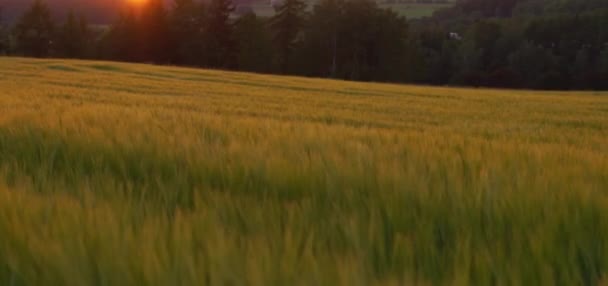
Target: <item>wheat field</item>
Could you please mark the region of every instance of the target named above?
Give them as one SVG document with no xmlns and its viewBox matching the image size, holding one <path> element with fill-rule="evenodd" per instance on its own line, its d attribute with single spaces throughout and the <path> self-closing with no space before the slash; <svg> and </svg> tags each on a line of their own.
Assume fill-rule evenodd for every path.
<svg viewBox="0 0 608 286">
<path fill-rule="evenodd" d="M 0 58 L 0 285 L 606 285 L 608 277 L 608 92 L 551 92 L 448 88 L 347 82 L 105 62 Z"/>
</svg>

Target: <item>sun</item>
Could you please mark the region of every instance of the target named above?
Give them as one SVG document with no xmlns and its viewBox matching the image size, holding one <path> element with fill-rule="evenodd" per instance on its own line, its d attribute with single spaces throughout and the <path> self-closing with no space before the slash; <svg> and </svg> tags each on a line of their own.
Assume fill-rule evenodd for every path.
<svg viewBox="0 0 608 286">
<path fill-rule="evenodd" d="M 147 0 L 126 0 L 126 2 L 132 5 L 141 5 L 147 2 Z"/>
</svg>

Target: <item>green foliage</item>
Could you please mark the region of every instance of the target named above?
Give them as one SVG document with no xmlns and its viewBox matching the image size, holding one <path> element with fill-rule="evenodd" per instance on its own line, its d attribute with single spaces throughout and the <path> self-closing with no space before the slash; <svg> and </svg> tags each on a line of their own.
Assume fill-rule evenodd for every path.
<svg viewBox="0 0 608 286">
<path fill-rule="evenodd" d="M 305 24 L 306 18 L 306 3 L 301 0 L 285 0 L 282 3 L 275 7 L 276 13 L 271 19 L 270 26 L 274 33 L 274 37 L 273 39 L 277 48 L 279 65 L 283 73 L 287 73 L 291 67 L 291 64 L 293 51 L 298 42 L 298 38 Z"/>
<path fill-rule="evenodd" d="M 255 72 L 263 72 L 267 73 L 275 71 L 274 54 L 272 39 L 272 34 L 265 20 L 258 18 L 254 13 L 249 13 L 240 17 L 235 24 L 235 36 L 238 41 L 238 57 L 237 61 L 239 70 Z"/>
<path fill-rule="evenodd" d="M 600 73 L 605 75 L 608 74 L 608 46 L 602 50 L 600 54 L 599 61 L 597 62 L 598 66 L 598 71 L 599 69 Z"/>
<path fill-rule="evenodd" d="M 235 7 L 231 0 L 211 0 L 209 5 L 207 14 L 204 38 L 205 65 L 214 68 L 218 68 L 231 69 L 235 67 L 236 63 L 237 44 L 234 37 L 234 25 L 230 19 L 230 14 L 235 11 Z"/>
<path fill-rule="evenodd" d="M 198 3 L 193 0 L 176 0 L 171 11 L 169 27 L 171 36 L 170 43 L 173 52 L 172 61 L 177 64 L 188 65 L 203 65 L 201 57 L 204 52 L 202 40 L 204 34 L 200 27 L 204 26 L 205 20 L 205 10 L 203 5 Z"/>
<path fill-rule="evenodd" d="M 104 49 L 105 58 L 127 61 L 137 61 L 140 57 L 138 49 L 139 44 L 138 21 L 135 12 L 131 8 L 122 12 L 116 23 L 112 26 L 110 31 L 105 36 L 105 45 L 102 46 Z"/>
<path fill-rule="evenodd" d="M 84 58 L 89 54 L 90 48 L 90 39 L 91 33 L 89 29 L 89 26 L 84 16 L 77 17 L 73 11 L 69 11 L 65 24 L 59 29 L 58 36 L 58 41 L 57 46 L 58 52 L 61 56 L 71 58 Z"/>
<path fill-rule="evenodd" d="M 602 75 L 589 63 L 598 61 L 600 52 L 608 41 L 608 35 L 605 31 L 608 7 L 605 1 L 581 1 L 523 0 L 519 1 L 503 0 L 468 0 L 459 2 L 454 7 L 438 12 L 430 19 L 418 21 L 410 33 L 416 37 L 419 53 L 429 58 L 425 61 L 418 61 L 416 70 L 425 72 L 426 76 L 415 76 L 417 82 L 440 84 L 448 83 L 481 86 L 518 87 L 542 89 L 598 89 L 603 85 Z M 449 72 L 450 66 L 446 65 L 447 75 L 443 74 L 441 66 L 448 62 L 455 62 L 457 67 Z M 444 60 L 446 45 L 458 50 L 447 54 L 450 59 Z M 436 36 L 437 31 L 432 31 L 427 26 L 438 26 L 433 28 L 439 31 L 441 37 Z M 425 40 L 432 37 L 432 42 Z"/>
<path fill-rule="evenodd" d="M 598 73 L 600 78 L 604 79 L 608 77 L 608 46 L 606 46 L 601 52 L 599 58 L 597 62 L 597 67 Z M 600 85 L 597 87 L 603 89 L 608 89 L 608 81 L 604 80 L 600 80 Z"/>
<path fill-rule="evenodd" d="M 2 14 L 2 8 L 0 5 L 0 55 L 3 55 L 9 52 L 9 32 L 3 21 Z"/>
<path fill-rule="evenodd" d="M 170 49 L 174 47 L 169 42 L 171 38 L 169 27 L 169 16 L 162 0 L 151 0 L 146 2 L 137 11 L 133 8 L 124 10 L 117 21 L 103 39 L 102 52 L 105 58 L 127 61 L 135 61 L 164 64 L 169 62 L 173 55 Z"/>
<path fill-rule="evenodd" d="M 161 63 L 166 63 L 170 60 L 169 43 L 170 37 L 168 23 L 168 13 L 165 8 L 164 0 L 147 0 L 141 9 L 138 24 L 138 38 L 139 42 L 136 46 L 141 60 L 146 62 Z"/>
<path fill-rule="evenodd" d="M 319 2 L 315 7 L 303 35 L 303 42 L 299 54 L 304 60 L 298 65 L 305 75 L 332 77 L 353 80 L 384 81 L 403 81 L 406 67 L 407 22 L 392 11 L 380 9 L 373 1 L 340 1 L 328 0 Z"/>
<path fill-rule="evenodd" d="M 344 59 L 342 51 L 346 45 L 342 43 L 343 40 L 340 34 L 343 30 L 341 24 L 344 14 L 344 1 L 338 0 L 322 0 L 313 7 L 313 12 L 310 18 L 309 24 L 306 28 L 306 44 L 303 49 L 303 56 L 307 59 L 301 66 L 306 70 L 305 73 L 310 74 L 316 73 L 321 76 L 339 77 L 338 67 Z"/>
<path fill-rule="evenodd" d="M 162 64 L 171 64 L 268 73 L 274 73 L 364 81 L 544 89 L 605 89 L 605 76 L 602 66 L 602 53 L 608 42 L 608 2 L 601 0 L 465 0 L 450 4 L 442 3 L 447 7 L 429 17 L 408 22 L 389 6 L 369 0 L 321 0 L 309 11 L 304 0 L 271 1 L 276 11 L 270 19 L 245 12 L 249 7 L 241 2 L 237 12 L 231 0 L 198 1 L 194 0 L 176 0 L 168 10 L 163 0 L 150 0 L 131 10 L 125 10 L 117 22 L 106 32 L 103 28 L 93 27 L 84 33 L 86 24 L 70 16 L 56 34 L 45 23 L 52 23 L 48 10 L 41 0 L 37 0 L 30 11 L 24 15 L 13 36 L 3 37 L 0 30 L 0 49 L 18 54 L 42 57 L 50 56 L 83 57 L 80 50 L 103 59 Z M 95 39 L 92 44 L 82 38 Z"/>
<path fill-rule="evenodd" d="M 551 71 L 557 64 L 555 57 L 551 51 L 542 47 L 538 47 L 532 43 L 525 43 L 522 47 L 510 55 L 509 60 L 510 66 L 512 66 L 515 71 L 522 76 L 525 86 L 533 88 L 543 87 L 543 80 L 542 78 L 547 71 Z"/>
<path fill-rule="evenodd" d="M 21 17 L 15 28 L 15 35 L 18 41 L 19 49 L 25 56 L 40 57 L 45 57 L 51 54 L 52 42 L 54 35 L 54 24 L 51 18 L 50 10 L 44 0 L 35 0 L 27 11 Z"/>
</svg>

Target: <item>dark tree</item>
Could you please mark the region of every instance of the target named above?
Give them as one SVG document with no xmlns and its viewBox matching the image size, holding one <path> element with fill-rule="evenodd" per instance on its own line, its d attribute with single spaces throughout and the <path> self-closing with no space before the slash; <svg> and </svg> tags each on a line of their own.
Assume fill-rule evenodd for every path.
<svg viewBox="0 0 608 286">
<path fill-rule="evenodd" d="M 193 0 L 175 0 L 170 16 L 169 22 L 170 30 L 170 42 L 172 54 L 172 62 L 177 64 L 193 66 L 202 64 L 201 59 L 203 50 L 202 41 L 205 16 L 205 12 L 204 5 L 198 3 Z"/>
<path fill-rule="evenodd" d="M 547 88 L 546 84 L 557 84 L 557 82 L 551 82 L 552 78 L 556 78 L 556 70 L 557 58 L 550 50 L 533 44 L 533 43 L 526 42 L 517 50 L 512 53 L 509 58 L 509 62 L 511 69 L 517 73 L 522 79 L 522 87 L 533 88 Z"/>
<path fill-rule="evenodd" d="M 373 1 L 361 0 L 344 2 L 340 0 L 323 0 L 313 8 L 313 12 L 304 31 L 301 46 L 297 55 L 299 60 L 297 67 L 300 72 L 304 71 L 305 75 L 332 77 L 354 80 L 392 81 L 397 82 L 406 79 L 408 56 L 408 26 L 404 18 L 389 10 L 380 9 Z"/>
<path fill-rule="evenodd" d="M 274 69 L 273 55 L 272 36 L 265 22 L 257 17 L 254 13 L 247 13 L 239 18 L 235 24 L 235 34 L 238 45 L 238 69 L 253 72 L 272 72 Z"/>
<path fill-rule="evenodd" d="M 9 45 L 9 37 L 7 29 L 4 25 L 2 15 L 2 8 L 0 5 L 0 55 L 2 55 L 8 53 Z"/>
<path fill-rule="evenodd" d="M 451 84 L 480 86 L 484 84 L 486 75 L 491 72 L 497 69 L 497 62 L 501 62 L 496 56 L 496 45 L 501 36 L 501 26 L 495 23 L 484 21 L 480 21 L 470 26 L 463 39 L 454 47 L 455 51 L 453 55 L 454 63 L 456 67 L 450 80 Z M 452 38 L 451 42 L 454 42 Z"/>
<path fill-rule="evenodd" d="M 377 21 L 378 9 L 376 3 L 370 0 L 353 0 L 345 3 L 344 8 L 344 16 L 341 22 L 342 29 L 340 34 L 345 48 L 344 52 L 345 60 L 343 68 L 344 73 L 343 78 L 351 80 L 371 80 L 373 77 L 373 68 L 376 52 L 374 51 L 377 40 Z"/>
<path fill-rule="evenodd" d="M 305 69 L 305 74 L 315 76 L 338 77 L 339 67 L 343 62 L 342 56 L 344 48 L 342 44 L 341 31 L 341 25 L 344 15 L 343 10 L 344 0 L 323 0 L 314 6 L 313 11 L 306 28 L 305 36 L 304 55 L 307 61 L 303 61 L 301 66 Z"/>
<path fill-rule="evenodd" d="M 407 46 L 409 33 L 406 19 L 400 16 L 392 10 L 376 9 L 374 24 L 375 30 L 373 31 L 375 40 L 372 45 L 369 52 L 371 55 L 370 64 L 372 71 L 371 80 L 380 81 L 401 82 L 405 80 L 405 75 L 407 72 Z"/>
<path fill-rule="evenodd" d="M 581 48 L 576 54 L 573 62 L 570 66 L 570 73 L 572 81 L 572 86 L 577 89 L 586 89 L 592 86 L 593 79 L 596 71 L 592 63 L 591 58 L 591 52 L 589 48 Z"/>
<path fill-rule="evenodd" d="M 26 56 L 39 57 L 46 57 L 50 55 L 53 42 L 52 43 L 54 28 L 54 24 L 52 20 L 50 11 L 46 3 L 41 0 L 35 0 L 27 11 L 21 17 L 15 28 L 15 34 L 19 53 L 20 53 Z"/>
<path fill-rule="evenodd" d="M 86 21 L 70 13 L 64 24 L 54 31 L 50 13 L 43 0 L 35 0 L 11 32 L 0 25 L 0 54 L 13 53 L 35 57 L 58 56 L 77 58 L 96 56 L 107 59 L 242 70 L 368 81 L 410 82 L 442 85 L 446 84 L 541 89 L 608 89 L 608 1 L 602 0 L 459 0 L 449 8 L 443 9 L 426 18 L 407 21 L 394 12 L 380 7 L 374 0 L 319 0 L 310 14 L 306 12 L 306 0 L 272 0 L 276 14 L 269 19 L 257 17 L 245 4 L 236 12 L 233 4 L 244 4 L 243 0 L 174 0 L 170 10 L 165 8 L 166 0 L 148 0 L 135 11 L 125 11 L 110 29 L 93 26 L 87 27 Z M 431 3 L 436 0 L 418 0 Z"/>
<path fill-rule="evenodd" d="M 78 18 L 71 10 L 68 14 L 66 21 L 58 32 L 57 47 L 57 53 L 63 57 L 74 58 L 82 58 L 86 57 L 88 50 L 90 33 L 87 21 L 83 15 Z"/>
<path fill-rule="evenodd" d="M 234 26 L 230 18 L 231 13 L 236 9 L 230 0 L 211 0 L 208 9 L 206 25 L 206 29 L 204 35 L 204 49 L 206 56 L 205 64 L 210 67 L 216 68 L 233 69 L 236 65 L 236 54 L 237 44 L 234 37 Z"/>
<path fill-rule="evenodd" d="M 170 57 L 169 44 L 169 27 L 167 11 L 166 11 L 163 0 L 149 0 L 142 8 L 139 24 L 139 50 L 142 60 L 146 62 L 163 63 L 167 63 Z"/>
<path fill-rule="evenodd" d="M 487 21 L 480 21 L 472 26 L 468 35 L 468 37 L 474 42 L 475 48 L 480 51 L 480 59 L 481 68 L 486 71 L 496 68 L 495 60 L 496 58 L 495 52 L 497 41 L 500 39 L 502 31 L 500 25 L 496 23 Z"/>
<path fill-rule="evenodd" d="M 116 23 L 111 28 L 111 29 L 104 39 L 107 47 L 105 49 L 106 58 L 114 60 L 130 61 L 131 62 L 140 60 L 141 58 L 138 48 L 139 44 L 138 37 L 138 23 L 135 11 L 128 9 L 123 12 Z"/>
<path fill-rule="evenodd" d="M 599 89 L 604 89 L 608 90 L 608 77 L 608 45 L 606 45 L 606 46 L 600 53 L 598 57 L 597 64 L 597 72 L 598 70 L 597 78 L 595 81 L 595 87 Z"/>
<path fill-rule="evenodd" d="M 305 24 L 305 15 L 306 3 L 300 0 L 284 0 L 284 2 L 275 8 L 276 13 L 272 18 L 270 24 L 274 34 L 274 40 L 277 51 L 278 60 L 282 72 L 286 74 L 289 70 L 292 53 L 296 45 L 299 36 Z"/>
</svg>

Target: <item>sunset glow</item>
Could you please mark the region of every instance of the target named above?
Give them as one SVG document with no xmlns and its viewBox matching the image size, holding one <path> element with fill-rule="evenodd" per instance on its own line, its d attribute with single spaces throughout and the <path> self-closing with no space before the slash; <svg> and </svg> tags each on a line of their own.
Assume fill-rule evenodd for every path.
<svg viewBox="0 0 608 286">
<path fill-rule="evenodd" d="M 134 5 L 140 5 L 144 4 L 147 0 L 124 0 L 127 1 L 129 4 Z"/>
</svg>

